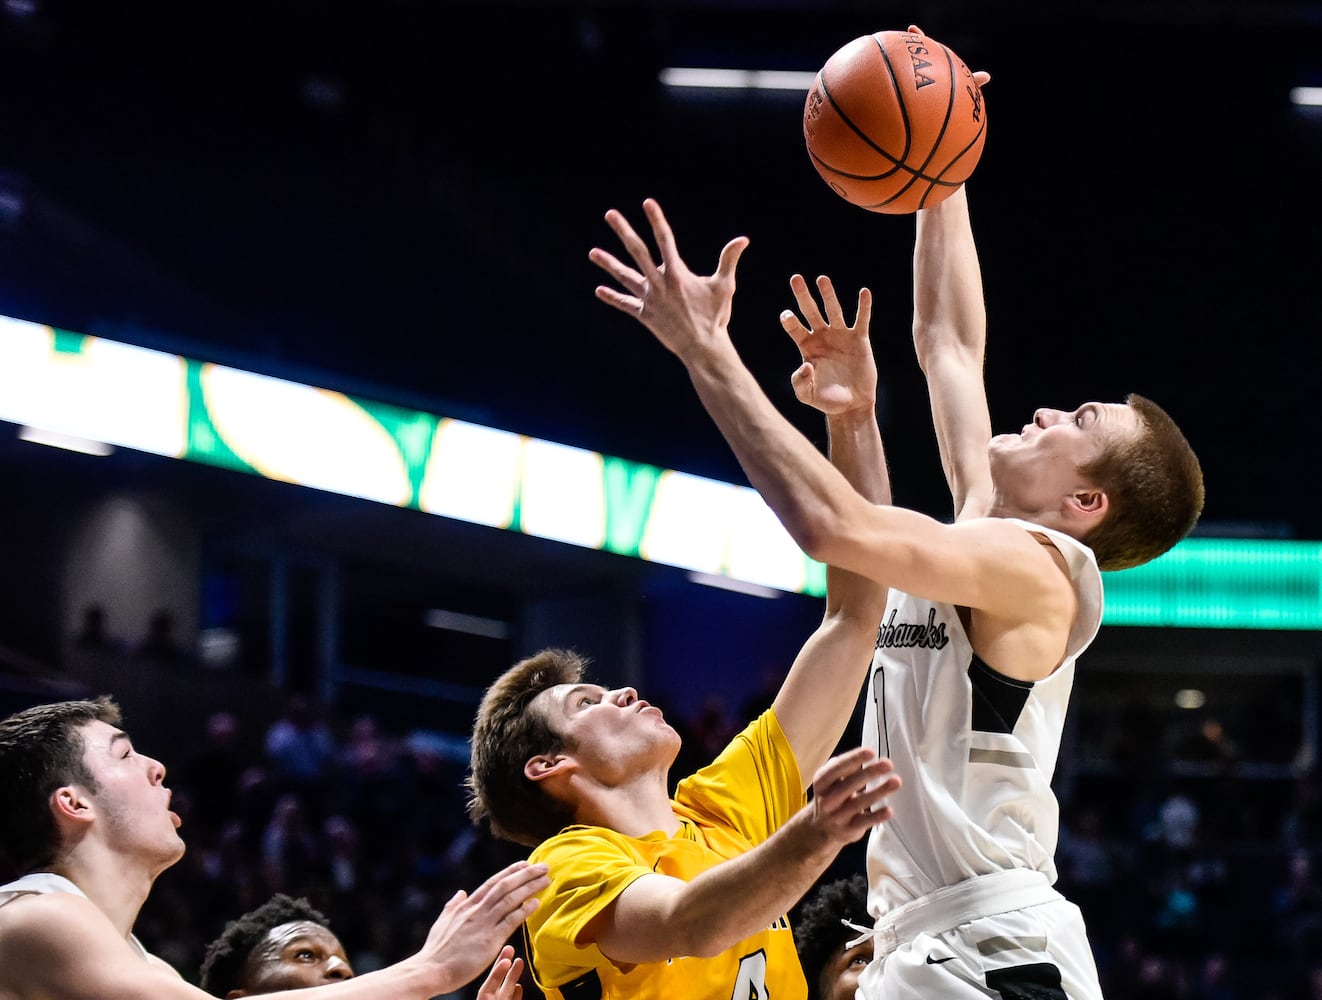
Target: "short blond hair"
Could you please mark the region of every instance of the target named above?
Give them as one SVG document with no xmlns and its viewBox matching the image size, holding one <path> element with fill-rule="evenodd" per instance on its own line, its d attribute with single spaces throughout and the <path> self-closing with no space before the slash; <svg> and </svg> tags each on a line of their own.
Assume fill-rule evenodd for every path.
<svg viewBox="0 0 1322 1000">
<path fill-rule="evenodd" d="M 1101 569 L 1111 571 L 1142 565 L 1167 551 L 1192 531 L 1204 505 L 1204 485 L 1200 463 L 1189 443 L 1172 418 L 1164 410 L 1143 396 L 1131 393 L 1125 401 L 1139 415 L 1140 433 L 1111 442 L 1100 456 L 1080 471 L 1107 495 L 1109 508 L 1105 519 L 1083 540 L 1091 547 Z"/>
</svg>

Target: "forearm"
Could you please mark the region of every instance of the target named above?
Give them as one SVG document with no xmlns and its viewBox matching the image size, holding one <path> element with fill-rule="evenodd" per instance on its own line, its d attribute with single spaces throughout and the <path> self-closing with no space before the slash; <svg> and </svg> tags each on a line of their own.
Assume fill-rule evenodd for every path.
<svg viewBox="0 0 1322 1000">
<path fill-rule="evenodd" d="M 449 994 L 459 989 L 469 981 L 443 965 L 433 965 L 413 958 L 389 967 L 326 986 L 302 991 L 300 996 L 313 1000 L 405 1000 L 412 998 L 423 1000 L 441 994 Z"/>
<path fill-rule="evenodd" d="M 833 465 L 775 408 L 737 354 L 726 336 L 713 344 L 682 358 L 699 398 L 726 439 L 753 487 L 774 511 L 796 543 L 812 558 L 831 564 L 838 553 L 845 549 L 836 531 L 866 503 Z"/>
<path fill-rule="evenodd" d="M 985 306 L 978 258 L 972 232 L 965 190 L 961 187 L 956 193 L 936 206 L 917 213 L 917 229 L 914 256 L 914 340 L 919 363 L 926 370 L 936 354 L 947 355 L 957 351 L 980 371 L 985 350 L 986 332 Z"/>
<path fill-rule="evenodd" d="M 952 494 L 956 518 L 984 515 L 993 493 L 986 449 L 992 433 L 983 377 L 986 334 L 986 319 L 977 257 L 970 226 L 966 196 L 962 190 L 934 208 L 920 211 L 914 262 L 915 306 L 913 331 L 916 353 L 927 380 L 933 423 L 944 471 Z"/>
<path fill-rule="evenodd" d="M 863 498 L 876 505 L 890 506 L 892 499 L 888 468 L 874 406 L 828 417 L 828 428 L 831 463 Z M 833 615 L 859 616 L 873 619 L 870 626 L 875 626 L 884 608 L 887 588 L 874 580 L 828 564 L 826 608 L 828 619 Z"/>
<path fill-rule="evenodd" d="M 830 461 L 858 493 L 873 504 L 890 505 L 892 500 L 889 472 L 874 406 L 867 409 L 827 417 Z"/>
<path fill-rule="evenodd" d="M 826 839 L 810 826 L 806 809 L 800 811 L 766 841 L 742 855 L 716 865 L 674 891 L 656 896 L 648 910 L 636 910 L 631 916 L 634 928 L 646 928 L 646 933 L 628 934 L 629 942 L 602 943 L 603 951 L 616 961 L 638 962 L 661 961 L 680 956 L 711 957 L 766 928 L 787 912 L 807 892 L 839 851 L 839 844 Z"/>
</svg>

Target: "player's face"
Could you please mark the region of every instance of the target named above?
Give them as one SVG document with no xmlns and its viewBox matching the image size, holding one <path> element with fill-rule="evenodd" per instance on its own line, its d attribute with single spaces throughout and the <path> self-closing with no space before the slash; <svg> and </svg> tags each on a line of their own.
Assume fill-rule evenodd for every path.
<svg viewBox="0 0 1322 1000">
<path fill-rule="evenodd" d="M 1092 485 L 1083 481 L 1079 470 L 1099 457 L 1107 445 L 1118 438 L 1138 434 L 1141 418 L 1128 404 L 1089 402 L 1072 411 L 1040 408 L 1018 434 L 994 435 L 989 445 L 989 459 L 995 487 L 1008 505 L 1023 513 L 1056 510 L 1064 497 Z"/>
<path fill-rule="evenodd" d="M 540 708 L 548 713 L 552 726 L 563 738 L 568 752 L 605 784 L 629 779 L 641 768 L 670 765 L 678 752 L 680 740 L 675 730 L 666 722 L 660 709 L 639 698 L 632 687 L 609 690 L 593 684 L 556 685 L 539 695 Z"/>
<path fill-rule="evenodd" d="M 870 938 L 847 951 L 843 945 L 832 954 L 822 969 L 818 982 L 818 995 L 824 1000 L 854 1000 L 860 974 L 873 958 L 873 942 Z"/>
<path fill-rule="evenodd" d="M 90 795 L 96 806 L 104 835 L 119 849 L 149 854 L 164 868 L 182 856 L 184 847 L 178 833 L 180 819 L 169 807 L 172 792 L 164 784 L 166 769 L 159 761 L 136 751 L 128 734 L 98 719 L 83 727 L 84 760 L 99 789 Z"/>
<path fill-rule="evenodd" d="M 270 930 L 262 941 L 251 952 L 245 964 L 243 979 L 246 988 L 229 993 L 230 998 L 316 987 L 353 978 L 354 974 L 339 940 L 329 929 L 313 922 L 301 920 L 280 925 Z"/>
</svg>

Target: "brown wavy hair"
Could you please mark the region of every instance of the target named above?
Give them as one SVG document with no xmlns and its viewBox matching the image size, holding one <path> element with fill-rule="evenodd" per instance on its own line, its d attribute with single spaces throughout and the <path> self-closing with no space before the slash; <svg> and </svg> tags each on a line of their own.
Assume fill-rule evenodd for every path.
<svg viewBox="0 0 1322 1000">
<path fill-rule="evenodd" d="M 478 709 L 471 741 L 470 771 L 466 783 L 469 794 L 468 813 L 474 823 L 489 822 L 492 834 L 533 848 L 572 822 L 571 812 L 525 775 L 524 766 L 534 755 L 559 752 L 565 744 L 543 713 L 531 707 L 538 694 L 558 685 L 579 683 L 587 666 L 587 660 L 571 650 L 546 649 L 510 668 L 487 689 Z"/>
</svg>

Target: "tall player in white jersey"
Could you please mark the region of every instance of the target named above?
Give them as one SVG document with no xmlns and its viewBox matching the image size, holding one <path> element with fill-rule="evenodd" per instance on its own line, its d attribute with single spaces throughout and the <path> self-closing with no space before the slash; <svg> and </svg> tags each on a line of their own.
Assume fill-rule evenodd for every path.
<svg viewBox="0 0 1322 1000">
<path fill-rule="evenodd" d="M 600 285 L 597 298 L 638 319 L 684 364 L 697 392 L 755 486 L 809 556 L 882 582 L 893 589 L 873 670 L 871 740 L 893 757 L 907 784 L 895 801 L 895 818 L 869 844 L 875 959 L 860 981 L 860 996 L 872 1000 L 914 997 L 1095 1000 L 1101 993 L 1079 911 L 1052 889 L 1057 810 L 1049 788 L 1075 658 L 1093 637 L 1101 617 L 1099 570 L 1138 565 L 1166 551 L 1190 530 L 1202 507 L 1202 477 L 1196 458 L 1169 416 L 1145 399 L 1085 404 L 1070 412 L 1040 409 L 1020 433 L 992 436 L 982 375 L 985 329 L 981 284 L 963 191 L 919 215 L 915 267 L 915 344 L 929 383 L 933 418 L 958 516 L 949 524 L 908 509 L 872 505 L 855 493 L 818 450 L 777 411 L 737 355 L 728 331 L 735 267 L 748 239 L 728 242 L 713 276 L 693 275 L 679 255 L 672 232 L 656 201 L 644 202 L 661 263 L 619 212 L 605 216 L 636 266 L 595 248 L 589 256 L 624 289 Z M 850 403 L 851 354 L 838 351 L 845 323 L 830 283 L 820 278 L 825 316 L 800 277 L 791 282 L 807 326 L 787 312 L 781 321 L 800 346 L 805 362 L 793 378 L 798 397 L 825 410 Z"/>
</svg>

